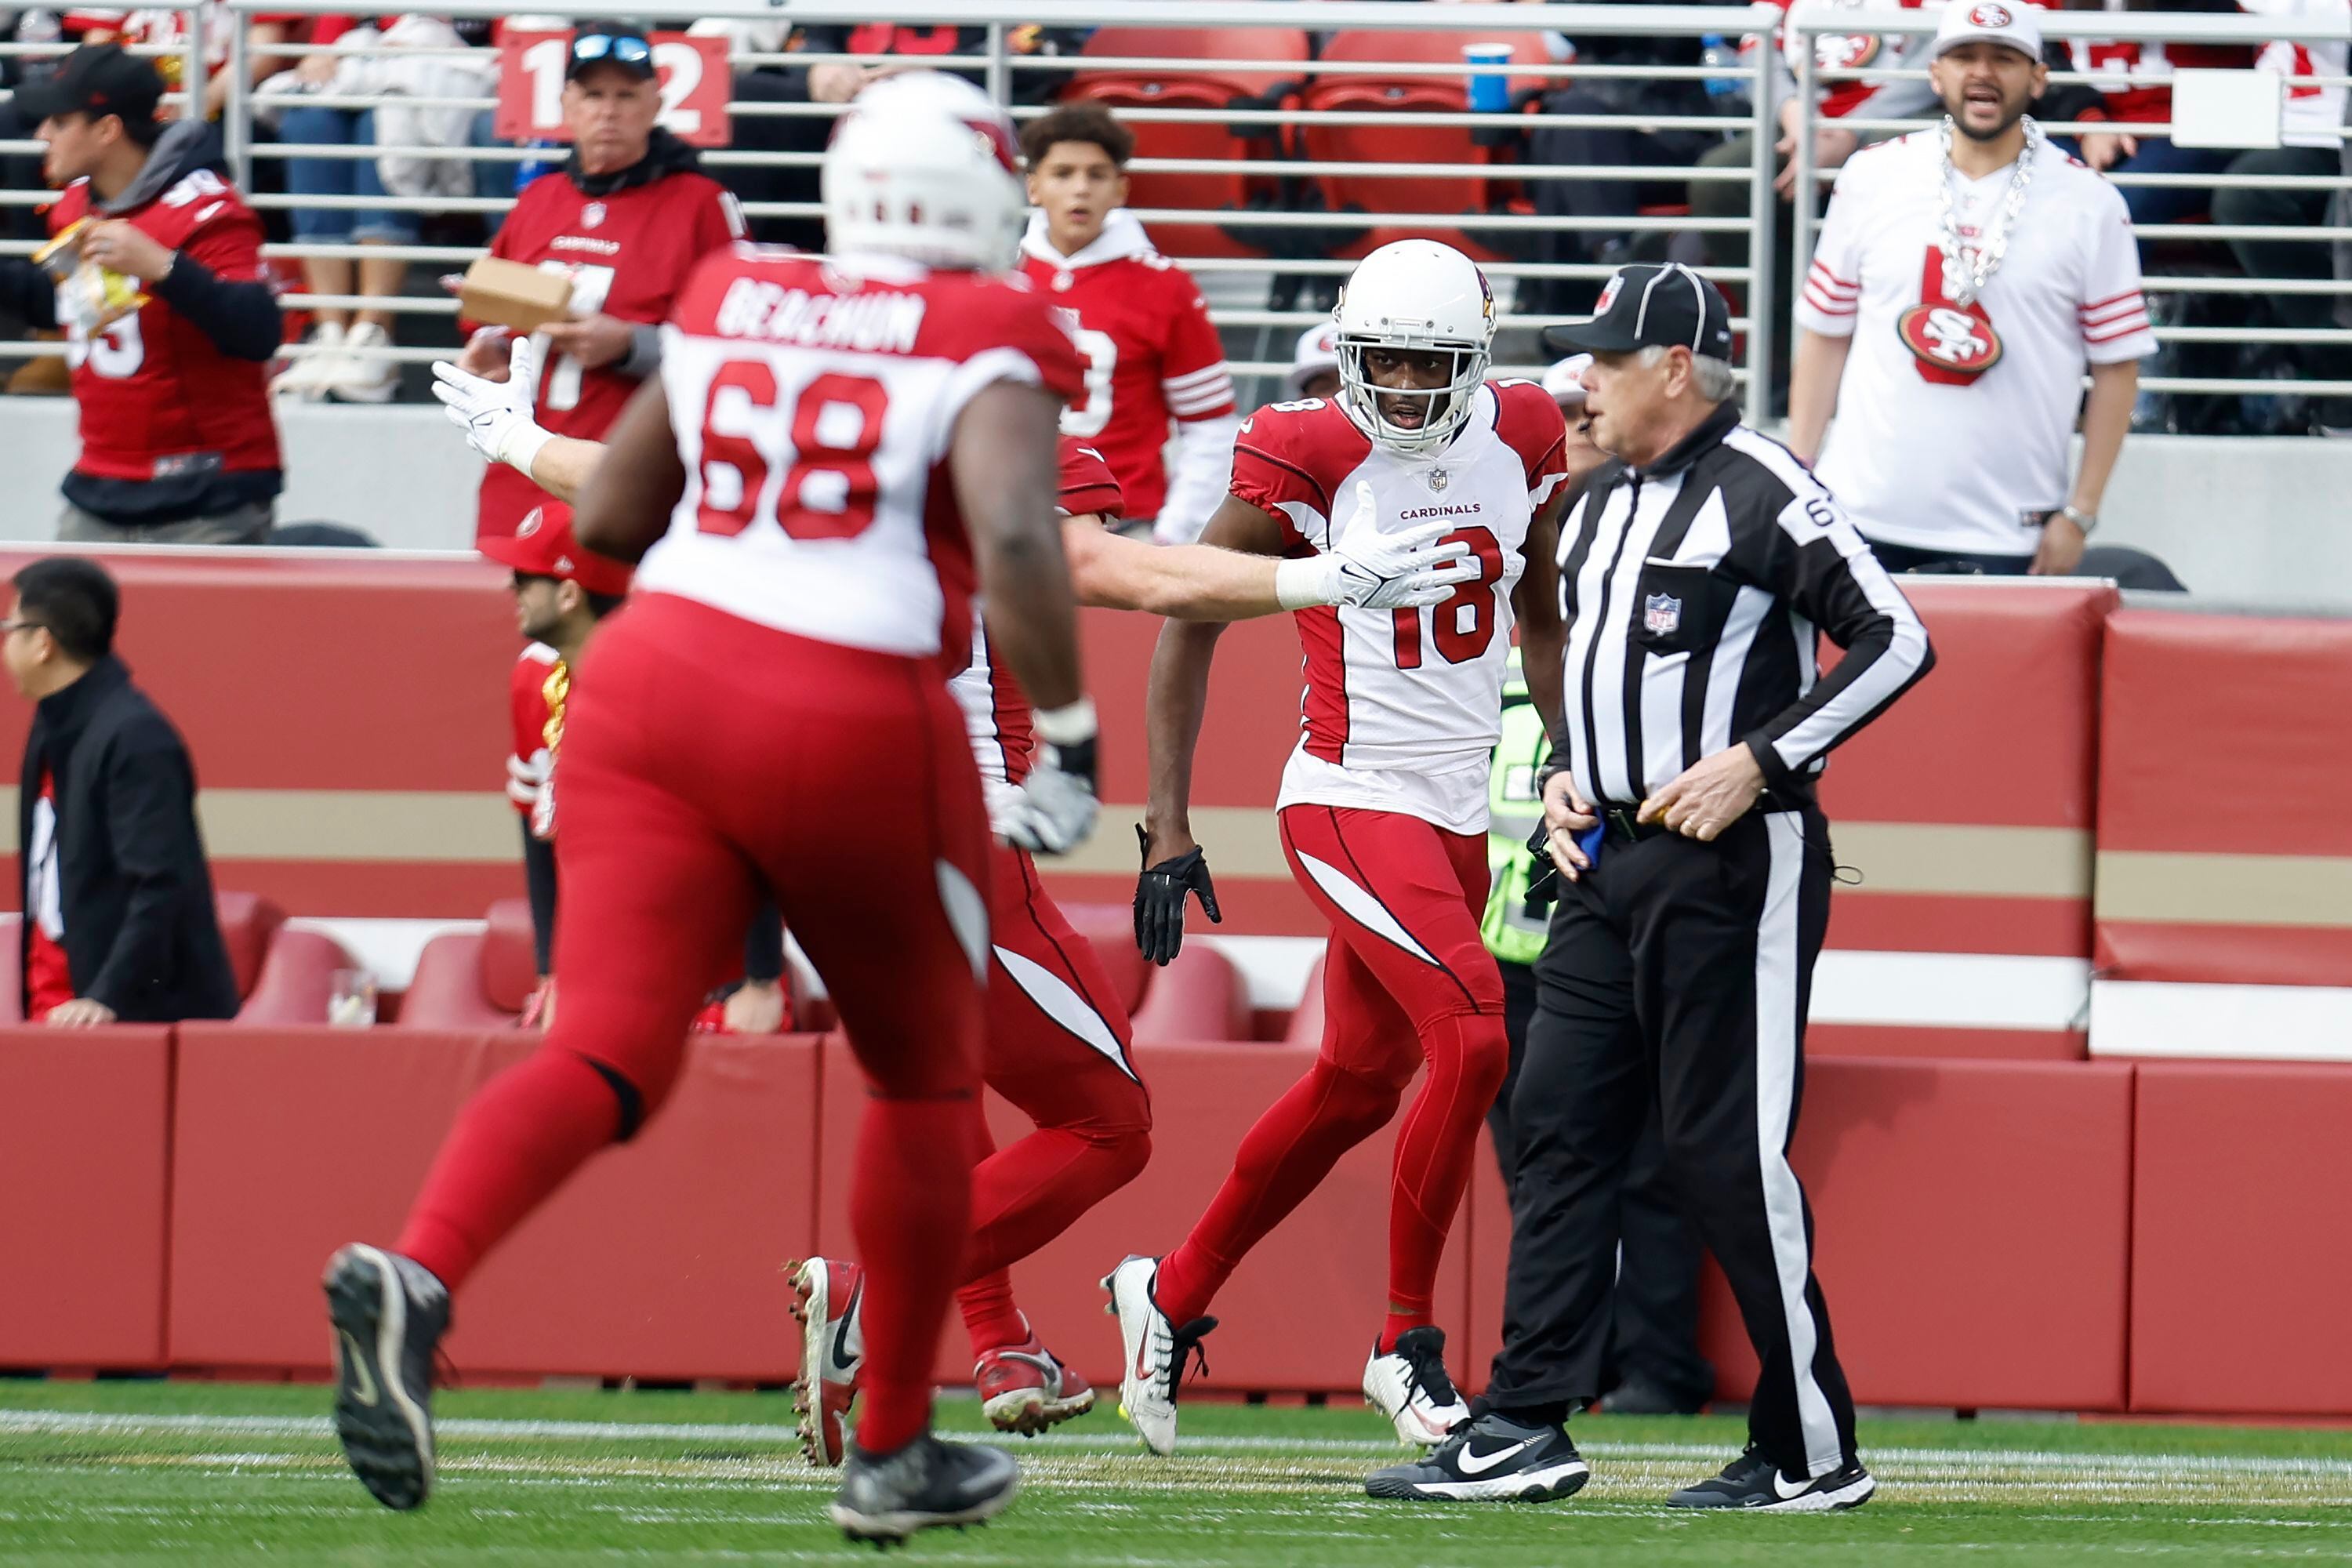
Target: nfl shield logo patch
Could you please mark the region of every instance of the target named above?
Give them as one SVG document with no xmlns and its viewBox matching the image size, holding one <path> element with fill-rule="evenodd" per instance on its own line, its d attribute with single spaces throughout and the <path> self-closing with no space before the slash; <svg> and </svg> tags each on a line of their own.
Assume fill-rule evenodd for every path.
<svg viewBox="0 0 2352 1568">
<path fill-rule="evenodd" d="M 1679 629 L 1682 604 L 1680 599 L 1664 594 L 1656 594 L 1646 596 L 1643 606 L 1643 623 L 1645 630 L 1654 636 L 1671 635 Z"/>
</svg>

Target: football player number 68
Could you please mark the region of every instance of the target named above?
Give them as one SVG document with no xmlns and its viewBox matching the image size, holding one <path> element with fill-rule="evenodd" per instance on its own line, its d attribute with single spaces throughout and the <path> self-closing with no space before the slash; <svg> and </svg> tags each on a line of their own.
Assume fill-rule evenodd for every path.
<svg viewBox="0 0 2352 1568">
<path fill-rule="evenodd" d="M 788 536 L 803 541 L 850 539 L 862 533 L 874 522 L 879 483 L 872 462 L 883 437 L 888 391 L 879 380 L 831 372 L 814 378 L 794 398 L 790 426 L 791 463 L 772 498 L 766 494 L 774 461 L 758 437 L 774 431 L 781 391 L 773 372 L 764 361 L 729 361 L 714 376 L 706 403 L 701 463 L 700 527 L 705 532 L 732 537 L 765 515 L 772 515 Z"/>
</svg>

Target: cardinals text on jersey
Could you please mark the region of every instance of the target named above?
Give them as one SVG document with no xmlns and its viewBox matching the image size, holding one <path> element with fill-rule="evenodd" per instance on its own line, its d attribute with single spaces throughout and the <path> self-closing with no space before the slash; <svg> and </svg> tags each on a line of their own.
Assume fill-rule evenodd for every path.
<svg viewBox="0 0 2352 1568">
<path fill-rule="evenodd" d="M 682 170 L 592 198 L 562 171 L 545 174 L 526 187 L 492 242 L 491 254 L 569 276 L 572 285 L 571 315 L 600 314 L 649 326 L 665 321 L 697 262 L 745 233 L 733 195 L 704 174 Z M 537 420 L 551 433 L 593 441 L 604 437 L 640 383 L 612 365 L 585 367 L 570 356 L 550 353 L 542 339 Z M 494 462 L 483 476 L 478 533 L 509 536 L 522 517 L 548 498 L 520 470 Z"/>
<path fill-rule="evenodd" d="M 1323 606 L 1297 613 L 1306 675 L 1301 740 L 1286 769 L 1278 805 L 1310 803 L 1405 813 L 1464 835 L 1486 831 L 1488 760 L 1500 731 L 1500 693 L 1512 632 L 1511 592 L 1522 572 L 1528 525 L 1564 478 L 1565 423 L 1557 405 L 1532 381 L 1487 382 L 1467 425 L 1444 452 L 1406 460 L 1372 446 L 1336 405 L 1318 398 L 1272 405 L 1250 416 L 1236 443 L 1232 494 L 1284 521 L 1292 553 L 1328 551 L 1350 525 L 1355 482 L 1371 484 L 1380 532 L 1404 531 L 1438 517 L 1461 521 L 1450 538 L 1478 562 L 1482 573 L 1433 608 L 1387 611 Z"/>
<path fill-rule="evenodd" d="M 1853 339 L 1819 471 L 1865 536 L 1916 547 L 2007 555 L 2032 554 L 2039 537 L 2022 515 L 2065 500 L 2069 447 L 2085 364 L 2137 358 L 2154 351 L 2127 213 L 2117 189 L 2044 140 L 2002 263 L 1976 303 L 1999 334 L 2000 357 L 1976 374 L 1931 363 L 1937 352 L 1971 354 L 1973 311 L 1960 312 L 1945 295 L 1937 186 L 1943 177 L 1939 138 L 1923 132 L 1858 153 L 1841 172 L 1795 317 L 1807 331 Z M 1967 239 L 2004 196 L 2012 172 L 2007 167 L 1977 181 L 1960 181 L 1956 198 Z M 1897 328 L 1948 313 L 1944 335 L 1917 353 Z"/>
<path fill-rule="evenodd" d="M 692 279 L 665 334 L 662 374 L 687 484 L 667 531 L 647 554 L 635 579 L 638 590 L 689 596 L 749 621 L 839 645 L 912 657 L 968 647 L 974 569 L 963 522 L 942 469 L 959 414 L 974 395 L 1000 380 L 1038 385 L 1060 399 L 1076 394 L 1082 378 L 1076 349 L 1042 299 L 1017 278 L 932 271 L 892 258 L 831 259 L 740 244 L 709 258 Z"/>
</svg>

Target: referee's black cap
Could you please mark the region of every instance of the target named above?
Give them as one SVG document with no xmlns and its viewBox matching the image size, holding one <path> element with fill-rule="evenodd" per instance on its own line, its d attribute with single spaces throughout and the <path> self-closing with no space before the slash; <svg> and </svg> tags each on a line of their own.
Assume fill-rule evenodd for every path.
<svg viewBox="0 0 2352 1568">
<path fill-rule="evenodd" d="M 152 121 L 164 91 L 163 79 L 152 65 L 110 43 L 75 48 L 48 77 L 26 81 L 16 89 L 16 105 L 28 125 L 73 112 L 120 116 L 127 124 Z"/>
<path fill-rule="evenodd" d="M 1672 263 L 1631 265 L 1621 268 L 1605 285 L 1590 321 L 1546 328 L 1541 334 L 1545 345 L 1555 353 L 1624 353 L 1648 346 L 1683 346 L 1697 356 L 1726 360 L 1731 358 L 1732 338 L 1727 303 L 1716 287 L 1685 266 Z"/>
</svg>

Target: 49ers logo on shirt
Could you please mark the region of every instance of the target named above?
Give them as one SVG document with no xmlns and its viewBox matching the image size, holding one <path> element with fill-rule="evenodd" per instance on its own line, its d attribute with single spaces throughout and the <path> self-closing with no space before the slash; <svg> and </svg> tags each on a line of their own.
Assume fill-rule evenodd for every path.
<svg viewBox="0 0 2352 1568">
<path fill-rule="evenodd" d="M 1950 303 L 1936 302 L 1916 305 L 1899 316 L 1895 329 L 1904 344 L 1927 366 L 1938 367 L 1972 380 L 2001 359 L 2002 343 L 1979 305 L 1964 309 Z"/>
</svg>

